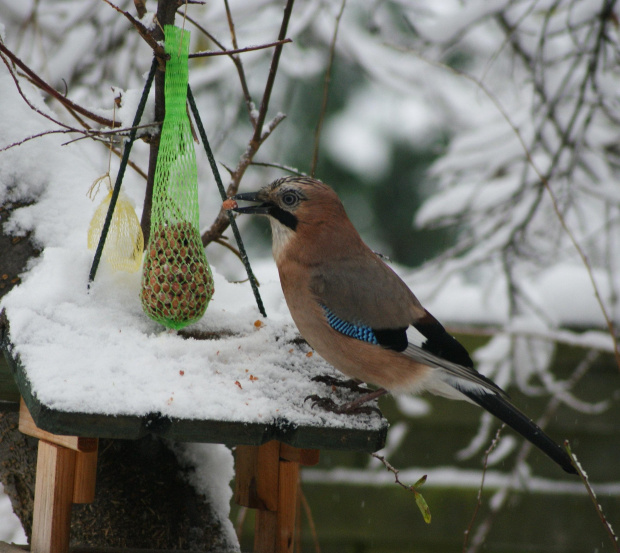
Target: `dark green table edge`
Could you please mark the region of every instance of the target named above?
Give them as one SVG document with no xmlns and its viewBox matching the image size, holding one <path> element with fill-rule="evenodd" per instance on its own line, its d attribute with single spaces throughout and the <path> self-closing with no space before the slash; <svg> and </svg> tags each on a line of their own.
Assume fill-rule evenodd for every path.
<svg viewBox="0 0 620 553">
<path fill-rule="evenodd" d="M 283 418 L 272 421 L 268 424 L 227 421 L 173 418 L 156 413 L 150 413 L 142 416 L 132 415 L 115 415 L 61 411 L 45 405 L 32 393 L 30 381 L 18 356 L 13 356 L 7 317 L 4 312 L 0 314 L 0 345 L 21 395 L 38 427 L 54 434 L 99 438 L 126 439 L 138 439 L 150 434 L 181 442 L 222 443 L 230 446 L 241 445 L 260 445 L 272 440 L 277 440 L 298 448 L 344 450 L 374 452 L 384 447 L 388 426 L 387 420 L 382 419 L 380 427 L 376 430 L 362 429 L 347 429 L 322 426 L 298 425 Z"/>
</svg>

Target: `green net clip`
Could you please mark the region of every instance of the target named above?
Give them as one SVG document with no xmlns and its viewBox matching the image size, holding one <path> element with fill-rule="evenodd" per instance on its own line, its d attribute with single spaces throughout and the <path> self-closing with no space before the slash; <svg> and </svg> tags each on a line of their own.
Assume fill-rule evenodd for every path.
<svg viewBox="0 0 620 553">
<path fill-rule="evenodd" d="M 180 329 L 198 320 L 203 316 L 214 290 L 212 274 L 205 254 L 200 235 L 196 158 L 191 130 L 186 108 L 188 77 L 189 32 L 167 24 L 164 28 L 165 36 L 165 52 L 171 56 L 166 64 L 165 85 L 165 105 L 166 111 L 161 133 L 160 146 L 155 171 L 149 242 L 146 249 L 142 282 L 141 299 L 144 310 L 151 318 L 169 328 Z"/>
</svg>

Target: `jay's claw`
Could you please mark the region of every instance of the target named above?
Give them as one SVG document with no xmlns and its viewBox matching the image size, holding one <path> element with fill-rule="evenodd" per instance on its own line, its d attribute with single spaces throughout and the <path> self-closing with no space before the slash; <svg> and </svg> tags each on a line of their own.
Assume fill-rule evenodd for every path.
<svg viewBox="0 0 620 553">
<path fill-rule="evenodd" d="M 362 382 L 355 379 L 349 379 L 345 380 L 335 377 L 322 374 L 324 375 L 318 375 L 312 378 L 312 381 L 321 383 L 338 388 L 344 388 L 360 394 L 368 394 L 371 390 L 365 387 L 361 386 Z"/>
<path fill-rule="evenodd" d="M 332 399 L 320 396 L 316 394 L 313 394 L 306 397 L 305 401 L 311 400 L 313 408 L 317 406 L 327 411 L 334 412 L 338 412 L 339 407 Z"/>
</svg>

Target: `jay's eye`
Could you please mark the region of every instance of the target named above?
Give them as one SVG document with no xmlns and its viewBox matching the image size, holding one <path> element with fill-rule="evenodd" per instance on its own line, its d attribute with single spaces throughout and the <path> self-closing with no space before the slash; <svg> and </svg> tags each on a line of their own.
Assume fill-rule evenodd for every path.
<svg viewBox="0 0 620 553">
<path fill-rule="evenodd" d="M 299 199 L 298 195 L 293 192 L 286 192 L 281 196 L 281 200 L 284 206 L 288 207 L 292 207 L 296 205 L 299 201 Z"/>
</svg>

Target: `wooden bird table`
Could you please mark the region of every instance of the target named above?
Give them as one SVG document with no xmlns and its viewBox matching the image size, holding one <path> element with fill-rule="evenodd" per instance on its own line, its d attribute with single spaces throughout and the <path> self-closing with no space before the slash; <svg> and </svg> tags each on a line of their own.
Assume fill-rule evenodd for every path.
<svg viewBox="0 0 620 553">
<path fill-rule="evenodd" d="M 72 503 L 92 503 L 95 493 L 98 438 L 135 439 L 151 434 L 183 442 L 221 443 L 236 447 L 235 499 L 240 505 L 256 509 L 254 548 L 255 553 L 287 553 L 293 551 L 293 544 L 300 466 L 318 463 L 320 449 L 341 449 L 373 452 L 383 447 L 387 430 L 387 422 L 376 414 L 381 423 L 370 429 L 354 424 L 356 416 L 336 428 L 297 422 L 293 417 L 264 423 L 229 420 L 195 419 L 176 418 L 155 413 L 136 415 L 112 415 L 104 413 L 61 410 L 44 403 L 33 393 L 27 367 L 14 354 L 6 319 L 0 326 L 0 344 L 21 397 L 20 406 L 19 429 L 24 433 L 39 439 L 31 552 L 36 553 L 65 553 L 69 551 Z"/>
</svg>

